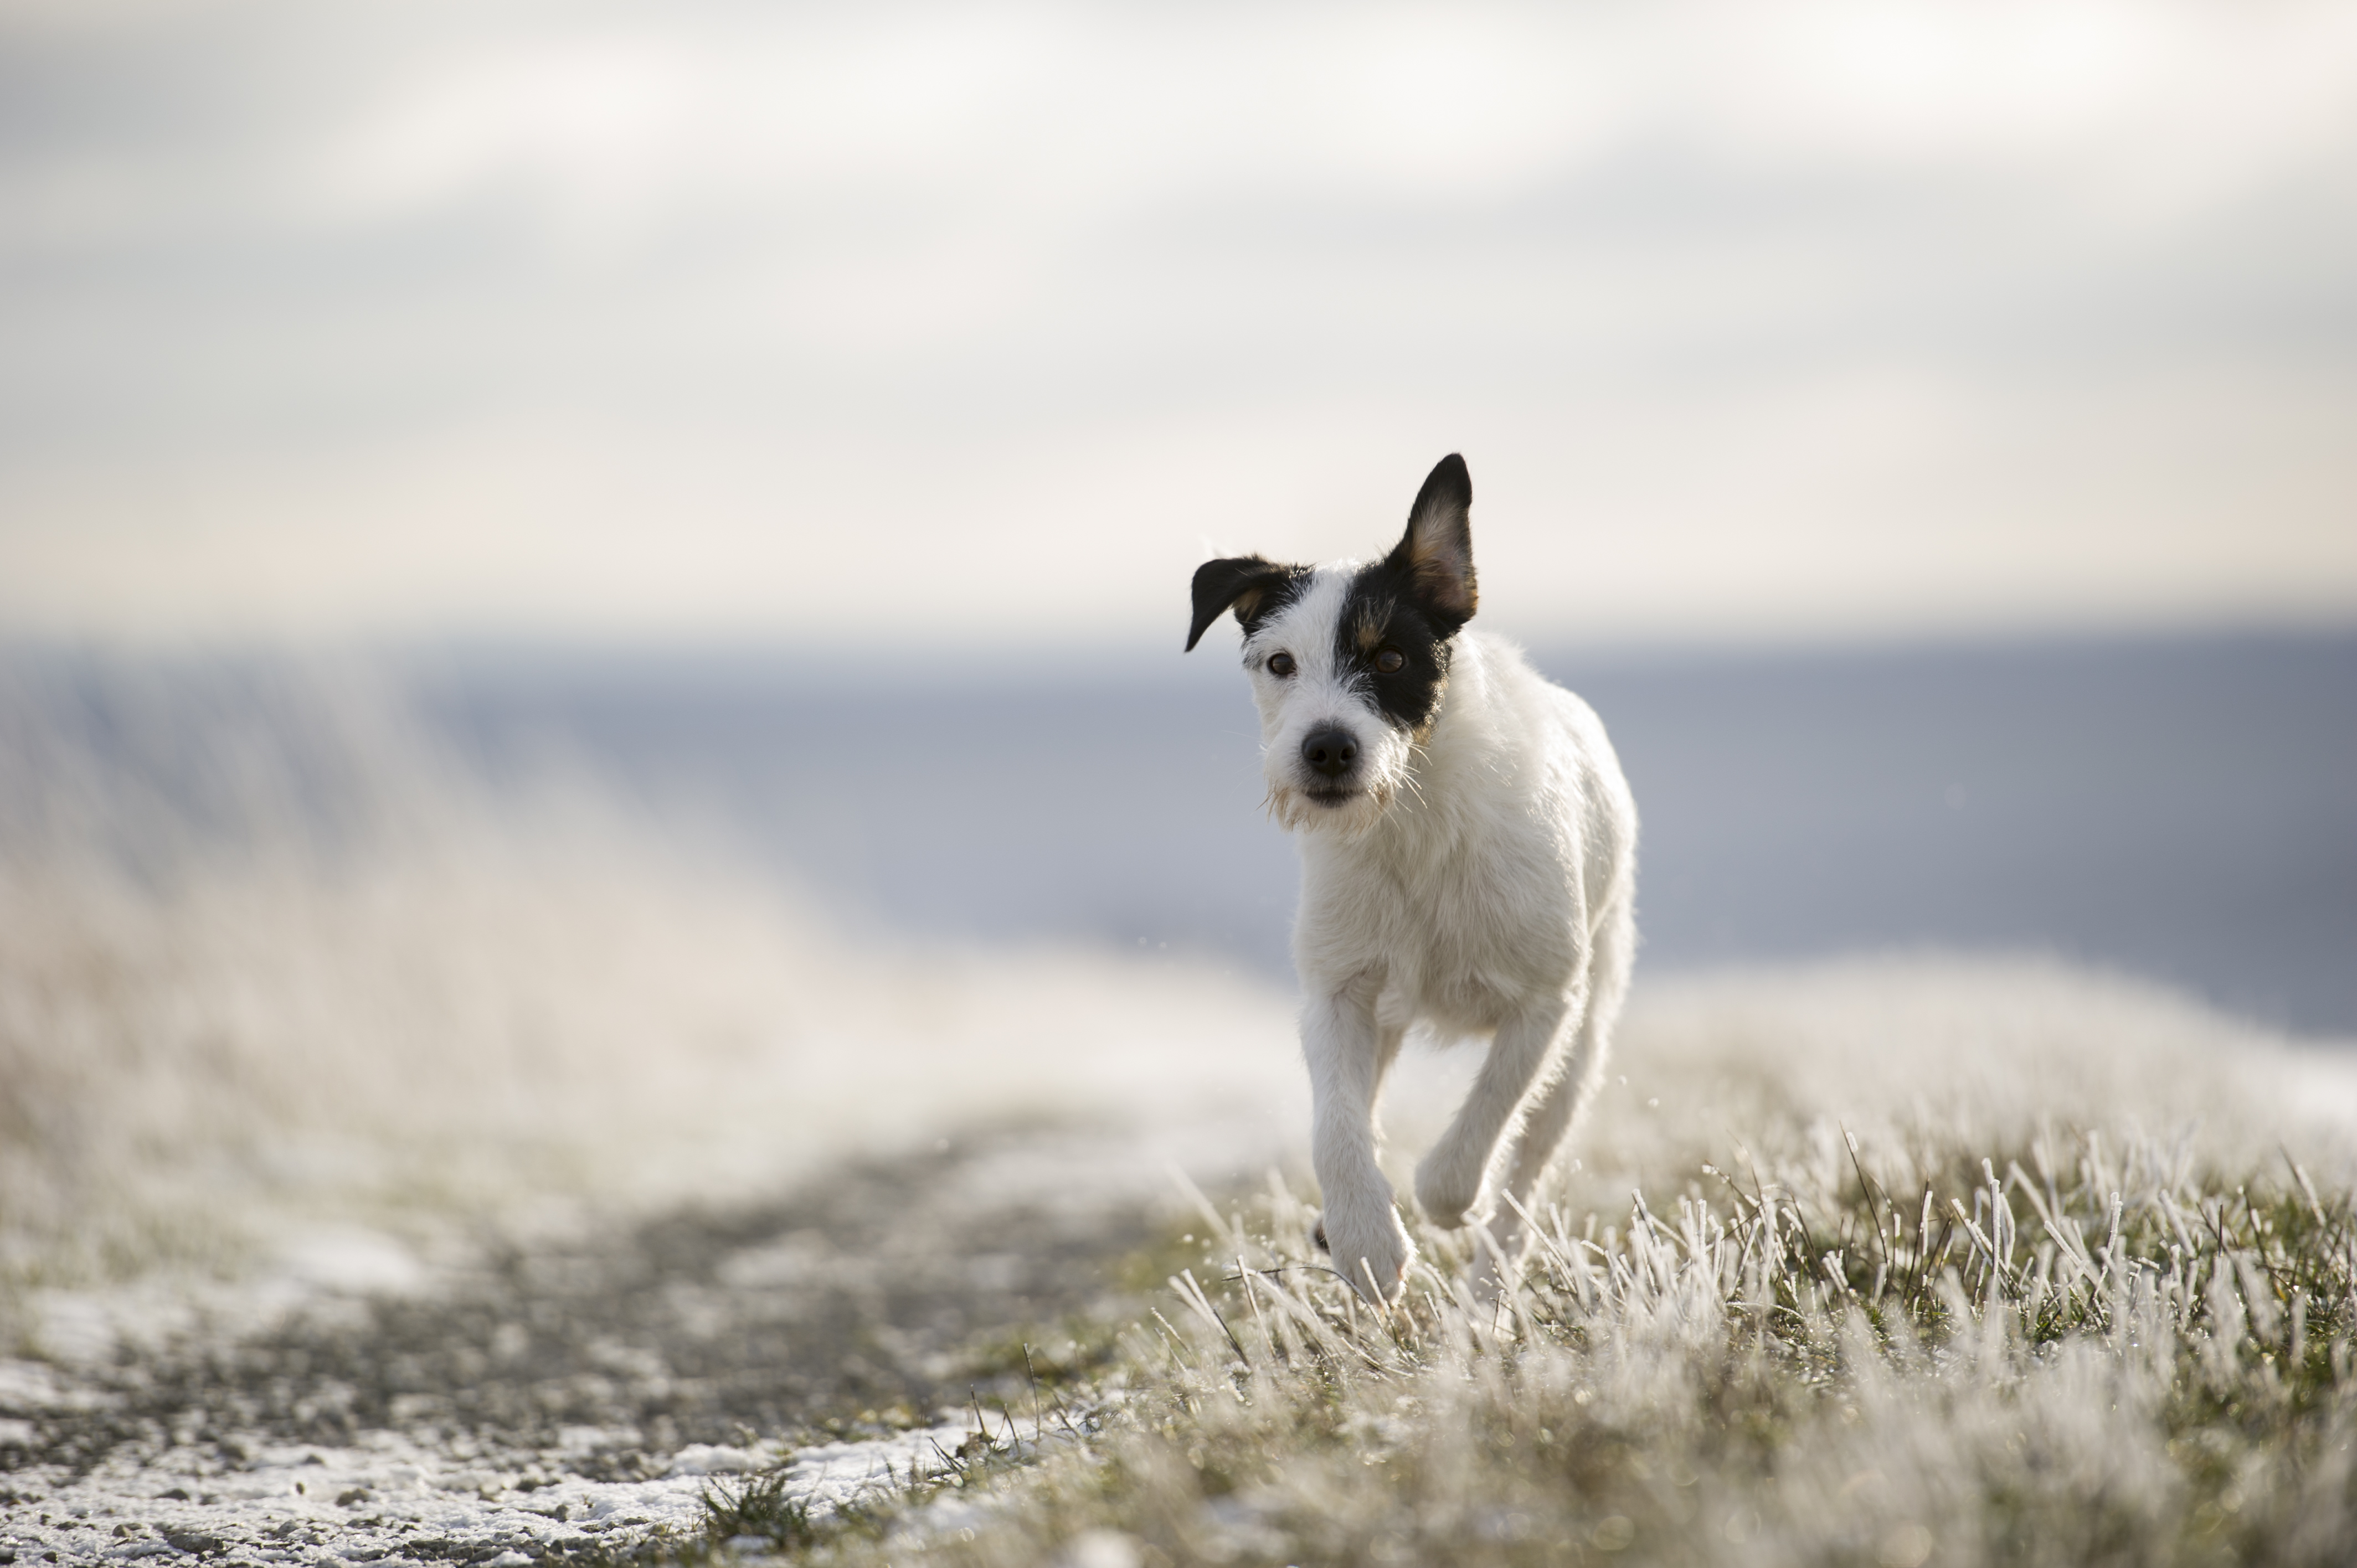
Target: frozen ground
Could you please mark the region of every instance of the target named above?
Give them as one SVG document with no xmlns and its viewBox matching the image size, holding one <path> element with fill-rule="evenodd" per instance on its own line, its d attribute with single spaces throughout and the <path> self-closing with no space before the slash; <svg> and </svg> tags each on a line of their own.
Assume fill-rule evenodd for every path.
<svg viewBox="0 0 2357 1568">
<path fill-rule="evenodd" d="M 500 1562 L 703 1539 L 708 1486 L 784 1464 L 792 1497 L 823 1506 L 945 1467 L 979 1428 L 1005 1443 L 1012 1392 L 1024 1437 L 1038 1431 L 1023 1345 L 1050 1384 L 1138 1305 L 1107 1265 L 1149 1241 L 1166 1156 L 1203 1156 L 1218 1133 L 1163 1126 L 1148 1136 L 1039 1125 L 888 1161 L 854 1162 L 775 1201 L 683 1209 L 413 1271 L 401 1288 L 309 1288 L 264 1305 L 221 1287 L 158 1330 L 133 1291 L 118 1292 L 113 1322 L 91 1321 L 108 1292 L 48 1300 L 73 1352 L 0 1363 L 1 1549 L 20 1561 L 75 1563 L 191 1555 L 233 1562 Z"/>
<path fill-rule="evenodd" d="M 1074 946 L 865 940 L 772 881 L 662 843 L 587 787 L 490 802 L 446 772 L 389 708 L 319 678 L 264 675 L 218 685 L 132 681 L 98 705 L 0 700 L 0 1535 L 19 1562 L 202 1552 L 231 1561 L 491 1559 L 511 1551 L 625 1550 L 695 1518 L 703 1471 L 791 1445 L 801 1488 L 831 1443 L 834 1485 L 931 1453 L 944 1411 L 1006 1389 L 1026 1331 L 1049 1381 L 1131 1298 L 1106 1267 L 1148 1240 L 1175 1198 L 1174 1166 L 1216 1184 L 1263 1170 L 1303 1116 L 1286 1001 L 1269 985 L 1164 955 L 1112 956 Z"/>
<path fill-rule="evenodd" d="M 184 1444 L 159 1455 L 120 1450 L 94 1469 L 19 1500 L 8 1528 L 14 1560 L 85 1563 L 183 1557 L 262 1562 L 464 1562 L 510 1567 L 571 1553 L 621 1552 L 704 1540 L 713 1480 L 770 1468 L 782 1461 L 795 1495 L 821 1503 L 852 1499 L 895 1477 L 939 1467 L 973 1430 L 948 1423 L 882 1438 L 820 1444 L 785 1456 L 779 1447 L 689 1445 L 663 1463 L 643 1466 L 638 1433 L 576 1428 L 555 1451 L 370 1432 L 359 1445 L 271 1444 L 232 1438 L 229 1456 Z"/>
<path fill-rule="evenodd" d="M 1299 1170 L 1291 1137 L 1242 1134 L 1231 1115 L 1178 1110 L 1211 1086 L 1179 1059 L 1166 1057 L 1167 1103 L 963 1133 L 888 1157 L 847 1155 L 769 1195 L 474 1234 L 419 1257 L 382 1232 L 313 1233 L 307 1248 L 245 1279 L 34 1291 L 30 1355 L 0 1366 L 0 1462 L 7 1466 L 4 1550 L 21 1562 L 200 1558 L 229 1563 L 511 1563 L 711 1545 L 705 1490 L 784 1466 L 787 1497 L 818 1508 L 952 1465 L 978 1429 L 998 1441 L 1037 1434 L 1063 1373 L 1094 1366 L 1116 1328 L 1173 1301 L 1155 1287 L 1185 1256 L 1174 1166 L 1234 1190 L 1268 1162 Z M 1924 960 L 1725 976 L 1641 998 L 1616 1074 L 1556 1196 L 1572 1209 L 1624 1208 L 1631 1184 L 1670 1185 L 1730 1135 L 1752 1137 L 1762 1159 L 1837 1162 L 1836 1126 L 1875 1151 L 1903 1147 L 1924 1128 L 1994 1148 L 2098 1110 L 2207 1162 L 2264 1161 L 2290 1147 L 2328 1184 L 2347 1180 L 2357 1085 L 2342 1058 L 2286 1047 L 2162 994 L 2050 966 Z M 1394 1090 L 1394 1128 L 1409 1155 L 1448 1104 L 1462 1060 L 1426 1058 Z"/>
</svg>

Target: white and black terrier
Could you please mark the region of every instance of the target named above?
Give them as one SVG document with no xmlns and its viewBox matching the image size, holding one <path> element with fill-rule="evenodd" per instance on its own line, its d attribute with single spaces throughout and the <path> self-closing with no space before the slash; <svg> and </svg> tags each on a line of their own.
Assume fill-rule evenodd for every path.
<svg viewBox="0 0 2357 1568">
<path fill-rule="evenodd" d="M 1415 1198 L 1436 1225 L 1482 1225 L 1491 1268 L 1511 1278 L 1526 1241 L 1520 1215 L 1601 1074 L 1633 958 L 1635 805 L 1600 722 L 1584 701 L 1537 675 L 1512 644 L 1465 628 L 1476 610 L 1468 467 L 1454 454 L 1435 467 L 1414 502 L 1405 537 L 1381 562 L 1286 566 L 1254 556 L 1211 560 L 1194 574 L 1189 650 L 1231 607 L 1243 628 L 1243 660 L 1261 714 L 1269 805 L 1281 823 L 1299 833 L 1304 874 L 1294 953 L 1304 996 L 1300 1029 L 1314 1093 L 1313 1161 L 1323 1193 L 1322 1235 L 1338 1265 L 1372 1301 L 1396 1297 L 1414 1249 L 1376 1160 L 1374 1109 L 1383 1079 L 1413 1024 L 1444 1039 L 1487 1035 L 1492 1040 L 1471 1092 L 1415 1174 Z"/>
</svg>

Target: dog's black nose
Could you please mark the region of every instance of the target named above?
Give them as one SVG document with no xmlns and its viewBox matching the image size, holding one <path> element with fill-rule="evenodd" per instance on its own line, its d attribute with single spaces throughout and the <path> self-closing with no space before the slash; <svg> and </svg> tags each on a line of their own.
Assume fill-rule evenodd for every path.
<svg viewBox="0 0 2357 1568">
<path fill-rule="evenodd" d="M 1354 738 L 1342 728 L 1330 726 L 1312 732 L 1302 743 L 1302 757 L 1310 768 L 1330 779 L 1338 779 L 1349 771 L 1355 763 L 1358 748 Z"/>
</svg>

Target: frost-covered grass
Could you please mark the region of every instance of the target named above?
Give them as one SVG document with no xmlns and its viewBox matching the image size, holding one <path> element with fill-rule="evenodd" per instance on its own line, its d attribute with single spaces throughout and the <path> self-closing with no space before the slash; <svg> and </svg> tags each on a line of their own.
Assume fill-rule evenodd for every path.
<svg viewBox="0 0 2357 1568">
<path fill-rule="evenodd" d="M 2038 967 L 1859 969 L 1738 983 L 1639 1015 L 1633 1036 L 1658 1054 L 1601 1106 L 1584 1167 L 1561 1182 L 1525 1281 L 1494 1303 L 1469 1287 L 1474 1263 L 1463 1236 L 1425 1230 L 1405 1306 L 1378 1317 L 1318 1264 L 1308 1202 L 1286 1181 L 1192 1221 L 1198 1255 L 1090 1385 L 1062 1396 L 1092 1407 L 1103 1429 L 1045 1449 L 943 1504 L 912 1498 L 896 1523 L 818 1531 L 800 1550 L 850 1562 L 1149 1563 L 2344 1563 L 2357 1536 L 2357 1233 L 2343 1137 L 2307 1112 L 2337 1067 L 2270 1048 L 2162 996 Z"/>
<path fill-rule="evenodd" d="M 2351 1381 L 2357 1238 L 2348 1193 L 2322 1191 L 2297 1166 L 2229 1172 L 2201 1168 L 2179 1144 L 2057 1129 L 2012 1150 L 1860 1150 L 1846 1183 L 1785 1163 L 1711 1171 L 1608 1214 L 1553 1215 L 1527 1283 L 1491 1305 L 1469 1290 L 1463 1240 L 1426 1232 L 1426 1259 L 1402 1309 L 1379 1318 L 1307 1258 L 1312 1210 L 1281 1185 L 1255 1203 L 1207 1218 L 1225 1273 L 1187 1273 L 1094 1391 L 1103 1432 L 1000 1479 L 995 1506 L 945 1531 L 916 1510 L 898 1534 L 864 1526 L 832 1543 L 851 1560 L 903 1558 L 920 1538 L 932 1560 L 1028 1564 L 1077 1550 L 1089 1563 L 2028 1563 L 2341 1562 L 2357 1535 L 2357 1386 Z"/>
</svg>

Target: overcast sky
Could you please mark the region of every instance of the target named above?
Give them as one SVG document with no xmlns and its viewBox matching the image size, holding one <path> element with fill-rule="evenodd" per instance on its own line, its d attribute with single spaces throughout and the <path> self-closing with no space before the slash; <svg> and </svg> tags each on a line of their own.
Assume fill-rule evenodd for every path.
<svg viewBox="0 0 2357 1568">
<path fill-rule="evenodd" d="M 997 645 L 1178 640 L 1187 573 L 1211 550 L 1318 557 L 1384 547 L 1426 468 L 1450 449 L 1470 459 L 1485 618 L 1530 639 L 1866 637 L 2157 626 L 2357 622 L 2357 8 L 2345 4 L 1555 5 L 1538 7 L 835 5 L 0 0 L 0 631 L 107 639 L 541 637 Z"/>
</svg>

